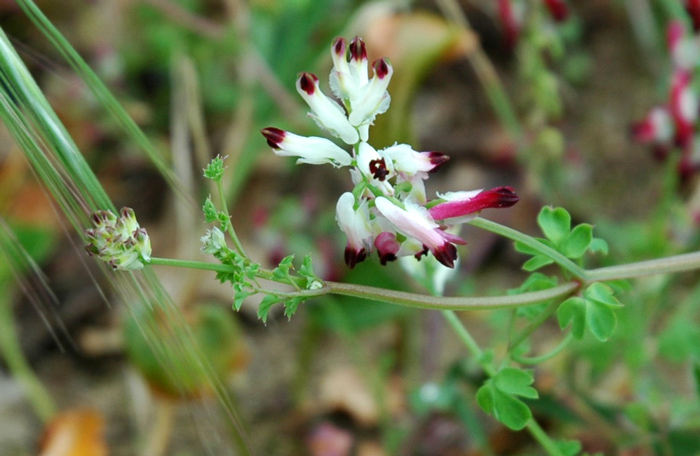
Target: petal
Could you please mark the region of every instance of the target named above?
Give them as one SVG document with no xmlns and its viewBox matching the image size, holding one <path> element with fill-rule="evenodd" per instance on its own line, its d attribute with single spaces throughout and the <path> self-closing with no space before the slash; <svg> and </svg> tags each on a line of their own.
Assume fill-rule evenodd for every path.
<svg viewBox="0 0 700 456">
<path fill-rule="evenodd" d="M 281 156 L 294 156 L 299 157 L 297 163 L 321 164 L 330 163 L 337 167 L 350 165 L 352 161 L 351 156 L 344 150 L 328 139 L 319 137 L 307 137 L 301 136 L 273 127 L 269 127 L 260 131 L 273 149 L 274 153 Z"/>
<path fill-rule="evenodd" d="M 493 189 L 484 191 L 460 192 L 453 192 L 439 196 L 446 201 L 430 208 L 428 211 L 435 220 L 461 219 L 461 223 L 468 221 L 463 218 L 473 215 L 486 208 L 504 208 L 512 206 L 518 202 L 519 198 L 511 187 L 498 187 Z"/>
<path fill-rule="evenodd" d="M 457 257 L 456 248 L 449 243 L 458 239 L 463 242 L 460 238 L 452 235 L 447 236 L 432 219 L 427 211 L 423 208 L 407 201 L 404 202 L 406 209 L 402 209 L 386 198 L 380 196 L 374 200 L 377 210 L 393 224 L 398 232 L 410 238 L 416 239 L 432 252 L 438 261 L 449 267 L 453 267 Z"/>
<path fill-rule="evenodd" d="M 313 112 L 309 114 L 320 126 L 341 139 L 348 144 L 356 144 L 359 139 L 359 135 L 355 127 L 350 124 L 342 108 L 335 102 L 321 92 L 317 76 L 310 73 L 302 73 L 297 82 L 297 91 L 307 103 Z"/>
<path fill-rule="evenodd" d="M 351 109 L 348 119 L 352 125 L 357 126 L 371 124 L 376 116 L 386 111 L 389 107 L 390 99 L 387 88 L 393 74 L 393 68 L 386 59 L 379 59 L 373 63 L 374 75 L 370 81 L 359 89 L 357 95 L 351 99 Z"/>
<path fill-rule="evenodd" d="M 401 247 L 400 243 L 397 241 L 395 233 L 389 232 L 382 232 L 375 238 L 374 245 L 376 248 L 379 255 L 381 264 L 385 266 L 387 262 L 396 260 L 398 256 L 397 255 Z"/>
<path fill-rule="evenodd" d="M 393 162 L 396 171 L 410 175 L 414 175 L 419 172 L 435 172 L 440 166 L 448 161 L 449 157 L 438 152 L 418 152 L 414 150 L 407 144 L 396 144 L 382 150 L 382 154 L 390 158 Z"/>
<path fill-rule="evenodd" d="M 362 201 L 356 210 L 355 207 L 355 196 L 351 193 L 346 191 L 339 199 L 336 208 L 336 219 L 341 229 L 346 235 L 348 242 L 345 251 L 345 262 L 351 269 L 358 262 L 363 261 L 367 255 L 367 249 L 370 245 L 372 234 L 369 224 L 369 212 L 366 201 Z"/>
</svg>

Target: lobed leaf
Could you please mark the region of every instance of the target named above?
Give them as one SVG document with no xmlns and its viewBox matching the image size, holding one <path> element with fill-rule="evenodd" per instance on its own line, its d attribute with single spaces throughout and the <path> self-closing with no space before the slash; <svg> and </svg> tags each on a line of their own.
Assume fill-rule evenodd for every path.
<svg viewBox="0 0 700 456">
<path fill-rule="evenodd" d="M 571 224 L 571 218 L 569 213 L 563 208 L 553 208 L 550 206 L 544 206 L 540 212 L 537 219 L 539 225 L 546 237 L 556 245 L 560 245 L 565 238 L 569 235 Z"/>
<path fill-rule="evenodd" d="M 592 232 L 593 228 L 590 224 L 580 224 L 575 227 L 566 237 L 560 245 L 560 250 L 562 254 L 569 258 L 575 259 L 580 258 L 584 255 L 589 248 L 593 240 L 593 236 Z"/>
</svg>

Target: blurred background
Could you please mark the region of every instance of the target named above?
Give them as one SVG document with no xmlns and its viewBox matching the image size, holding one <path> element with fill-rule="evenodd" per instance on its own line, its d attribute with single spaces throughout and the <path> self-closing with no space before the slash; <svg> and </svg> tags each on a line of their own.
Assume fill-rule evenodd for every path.
<svg viewBox="0 0 700 456">
<path fill-rule="evenodd" d="M 653 258 L 698 248 L 697 127 L 695 24 L 700 12 L 693 1 L 652 0 L 508 1 L 195 0 L 35 1 L 37 5 L 92 68 L 155 147 L 172 175 L 167 177 L 129 136 L 55 47 L 14 0 L 0 0 L 0 25 L 117 208 L 131 206 L 152 240 L 154 256 L 204 260 L 199 239 L 207 230 L 199 208 L 212 190 L 200 172 L 214 155 L 228 156 L 225 189 L 234 224 L 250 256 L 270 268 L 291 252 L 301 258 L 311 251 L 317 273 L 326 279 L 423 292 L 396 263 L 382 267 L 375 256 L 349 271 L 343 261 L 344 238 L 335 221 L 335 202 L 352 184 L 346 171 L 320 166 L 294 166 L 294 160 L 274 156 L 259 130 L 270 125 L 308 136 L 323 136 L 294 87 L 300 71 L 316 73 L 327 93 L 332 38 L 363 36 L 372 60 L 388 56 L 396 70 L 389 89 L 393 103 L 370 130 L 370 143 L 378 149 L 397 142 L 449 155 L 451 160 L 428 180 L 428 193 L 514 186 L 521 201 L 512 208 L 482 215 L 537 237 L 536 216 L 543 204 L 566 207 L 576 223 L 589 222 L 610 245 L 610 255 L 593 257 L 589 267 Z M 528 435 L 509 431 L 479 410 L 472 396 L 485 377 L 435 313 L 334 296 L 306 303 L 290 321 L 276 308 L 265 325 L 256 318 L 256 299 L 248 299 L 239 313 L 231 311 L 232 290 L 207 273 L 156 267 L 156 274 L 189 324 L 216 368 L 228 398 L 197 385 L 167 385 L 146 343 L 135 341 L 138 325 L 110 281 L 83 252 L 82 242 L 24 158 L 7 129 L 0 127 L 0 215 L 41 269 L 3 276 L 5 347 L 17 342 L 28 364 L 5 362 L 0 377 L 0 455 L 158 455 L 243 454 L 231 434 L 241 435 L 253 454 L 326 456 L 540 454 Z M 630 293 L 617 336 L 605 345 L 586 338 L 561 357 L 537 367 L 536 385 L 543 399 L 530 405 L 546 430 L 558 438 L 579 439 L 590 454 L 698 454 L 700 418 L 691 368 L 700 357 L 695 276 L 651 278 Z M 447 295 L 502 295 L 528 277 L 520 268 L 526 259 L 504 239 L 466 225 L 458 273 L 447 285 Z M 503 351 L 511 312 L 465 312 L 464 322 L 485 345 Z M 57 411 L 50 420 L 29 403 L 20 376 L 33 371 Z M 554 322 L 543 327 L 534 339 L 538 347 L 556 346 L 560 331 Z M 79 435 L 76 452 L 50 452 L 52 440 Z M 674 42 L 668 31 L 676 20 L 682 37 Z M 690 114 L 678 113 L 678 103 L 690 104 Z M 689 81 L 678 88 L 680 71 Z"/>
</svg>

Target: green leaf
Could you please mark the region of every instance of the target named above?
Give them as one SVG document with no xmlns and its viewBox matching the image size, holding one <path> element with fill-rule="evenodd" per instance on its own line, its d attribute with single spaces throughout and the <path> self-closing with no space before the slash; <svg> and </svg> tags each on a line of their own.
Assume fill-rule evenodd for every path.
<svg viewBox="0 0 700 456">
<path fill-rule="evenodd" d="M 589 248 L 593 239 L 592 231 L 593 227 L 588 224 L 580 224 L 575 227 L 566 237 L 561 244 L 560 249 L 561 253 L 567 257 L 574 259 L 581 258 Z"/>
<path fill-rule="evenodd" d="M 236 291 L 234 297 L 233 304 L 233 308 L 237 311 L 239 311 L 242 305 L 244 300 L 249 296 L 250 296 L 256 293 L 254 292 L 240 290 L 242 291 Z"/>
<path fill-rule="evenodd" d="M 290 275 L 290 271 L 294 268 L 292 263 L 295 256 L 294 254 L 291 254 L 282 259 L 278 266 L 273 271 L 273 276 L 276 280 L 289 283 L 292 283 L 292 279 Z"/>
<path fill-rule="evenodd" d="M 508 394 L 522 396 L 530 399 L 534 399 L 538 398 L 538 394 L 536 390 L 530 386 L 534 382 L 534 378 L 530 372 L 516 368 L 504 368 L 498 372 L 494 379 L 495 386 L 503 392 Z"/>
<path fill-rule="evenodd" d="M 322 282 L 320 278 L 314 273 L 311 254 L 307 254 L 304 258 L 301 266 L 299 270 L 299 274 L 306 279 L 305 287 L 307 289 L 317 282 L 322 287 Z"/>
<path fill-rule="evenodd" d="M 559 245 L 566 237 L 569 233 L 571 228 L 571 218 L 568 212 L 563 208 L 553 208 L 549 206 L 544 206 L 540 212 L 537 219 L 539 225 L 546 237 L 556 245 Z"/>
<path fill-rule="evenodd" d="M 491 414 L 499 421 L 511 429 L 515 430 L 519 430 L 523 429 L 531 418 L 532 414 L 528 406 L 521 401 L 501 391 L 494 385 L 492 380 L 488 380 L 477 392 L 476 399 L 481 408 L 487 413 Z"/>
<path fill-rule="evenodd" d="M 540 268 L 553 263 L 553 260 L 547 257 L 539 255 L 537 255 L 527 261 L 523 264 L 522 269 L 527 270 L 525 271 L 531 272 L 536 270 Z"/>
<path fill-rule="evenodd" d="M 269 294 L 264 297 L 259 306 L 258 313 L 258 317 L 266 324 L 267 315 L 269 311 L 272 306 L 280 301 L 279 297 L 273 294 Z"/>
<path fill-rule="evenodd" d="M 535 400 L 538 396 L 537 391 L 530 386 L 534 380 L 530 372 L 514 368 L 503 368 L 491 379 L 487 380 L 477 392 L 476 398 L 481 408 L 486 412 L 493 415 L 496 419 L 511 429 L 516 430 L 523 429 L 532 416 L 529 407 L 514 396 L 520 396 Z"/>
<path fill-rule="evenodd" d="M 558 440 L 554 442 L 564 456 L 575 456 L 581 453 L 582 445 L 578 440 Z"/>
<path fill-rule="evenodd" d="M 294 315 L 299 305 L 304 301 L 302 297 L 298 296 L 288 300 L 284 302 L 284 314 L 289 320 Z"/>
<path fill-rule="evenodd" d="M 577 339 L 581 339 L 585 333 L 587 306 L 586 301 L 580 297 L 575 296 L 569 298 L 560 305 L 557 311 L 557 315 L 560 328 L 563 329 L 571 323 L 572 325 L 572 333 Z"/>
<path fill-rule="evenodd" d="M 547 276 L 541 273 L 534 273 L 527 278 L 520 287 L 508 291 L 508 295 L 514 295 L 532 291 L 539 291 L 555 287 L 559 283 L 556 277 Z"/>
<path fill-rule="evenodd" d="M 214 158 L 204 170 L 204 177 L 212 180 L 216 182 L 221 181 L 225 168 L 223 163 L 225 159 L 220 156 Z"/>
<path fill-rule="evenodd" d="M 586 322 L 591 333 L 600 341 L 605 341 L 609 339 L 615 331 L 617 324 L 617 319 L 614 311 L 609 305 L 598 303 L 600 302 L 588 300 L 587 303 Z"/>
<path fill-rule="evenodd" d="M 584 297 L 589 300 L 612 307 L 621 307 L 623 306 L 614 295 L 614 290 L 610 287 L 600 282 L 596 282 L 589 286 L 584 293 Z"/>
<path fill-rule="evenodd" d="M 609 252 L 609 247 L 607 242 L 603 239 L 594 237 L 588 249 L 593 253 L 597 253 L 599 252 L 606 256 Z"/>
<path fill-rule="evenodd" d="M 202 208 L 205 218 L 205 223 L 212 223 L 218 219 L 217 211 L 215 206 L 211 199 L 211 195 L 209 195 L 206 200 Z"/>
</svg>

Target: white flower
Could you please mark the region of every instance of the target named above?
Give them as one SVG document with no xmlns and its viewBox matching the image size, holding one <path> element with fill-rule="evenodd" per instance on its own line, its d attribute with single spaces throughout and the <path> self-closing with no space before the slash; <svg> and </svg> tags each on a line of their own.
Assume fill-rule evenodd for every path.
<svg viewBox="0 0 700 456">
<path fill-rule="evenodd" d="M 345 262 L 350 268 L 354 267 L 356 263 L 363 261 L 366 257 L 371 246 L 372 232 L 369 220 L 369 211 L 366 200 L 361 201 L 355 210 L 355 198 L 352 193 L 347 192 L 342 194 L 337 203 L 336 212 L 336 219 L 342 231 L 346 234 L 348 241 L 345 250 Z"/>
<path fill-rule="evenodd" d="M 328 139 L 319 137 L 307 137 L 301 136 L 272 127 L 268 127 L 260 131 L 267 140 L 269 145 L 273 148 L 274 153 L 281 156 L 295 156 L 299 157 L 296 163 L 321 164 L 329 163 L 337 167 L 350 165 L 352 160 L 351 156 L 344 150 Z"/>
<path fill-rule="evenodd" d="M 356 128 L 350 124 L 342 107 L 322 93 L 317 77 L 310 73 L 302 73 L 297 82 L 297 91 L 307 103 L 312 111 L 309 116 L 316 121 L 319 126 L 325 129 L 348 144 L 352 145 L 357 143 L 359 139 L 359 135 Z"/>
</svg>

